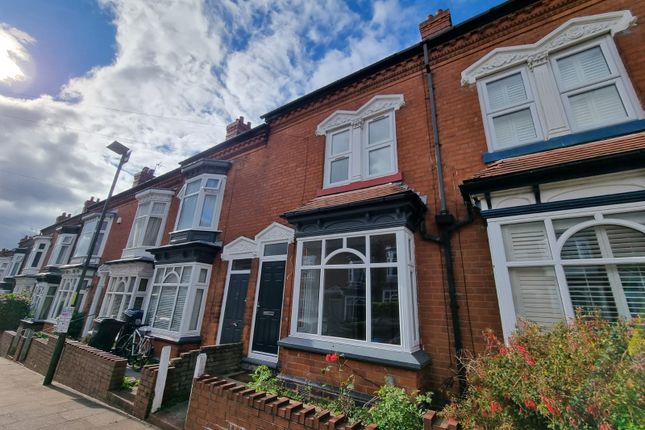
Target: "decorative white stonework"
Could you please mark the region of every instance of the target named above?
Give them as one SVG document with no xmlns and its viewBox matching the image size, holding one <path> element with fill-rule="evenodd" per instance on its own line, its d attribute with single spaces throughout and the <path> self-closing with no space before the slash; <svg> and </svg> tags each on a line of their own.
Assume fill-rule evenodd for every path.
<svg viewBox="0 0 645 430">
<path fill-rule="evenodd" d="M 629 10 L 618 11 L 583 17 L 573 18 L 534 44 L 497 48 L 492 51 L 462 72 L 462 85 L 474 84 L 478 78 L 493 74 L 523 63 L 528 63 L 529 67 L 545 62 L 551 52 L 568 47 L 607 33 L 612 35 L 625 30 L 636 23 L 636 19 Z"/>
<path fill-rule="evenodd" d="M 277 222 L 274 222 L 260 232 L 255 236 L 255 242 L 258 244 L 269 242 L 286 242 L 291 243 L 294 239 L 294 230 Z"/>
<path fill-rule="evenodd" d="M 124 277 L 126 276 L 150 278 L 152 277 L 154 270 L 152 263 L 137 261 L 135 262 L 124 263 L 108 265 L 108 273 L 110 277 Z M 104 274 L 101 273 L 99 268 L 99 275 Z M 104 265 L 100 267 L 106 266 Z"/>
<path fill-rule="evenodd" d="M 316 135 L 324 135 L 329 131 L 333 129 L 345 126 L 351 126 L 355 128 L 361 128 L 365 119 L 370 116 L 391 110 L 397 110 L 405 104 L 403 95 L 399 94 L 394 94 L 390 95 L 377 95 L 364 105 L 355 111 L 339 110 L 335 112 L 317 126 Z"/>
<path fill-rule="evenodd" d="M 139 202 L 140 204 L 149 201 L 158 201 L 169 202 L 175 194 L 175 192 L 171 190 L 161 189 L 148 189 L 143 191 L 136 194 L 135 197 Z"/>
<path fill-rule="evenodd" d="M 258 248 L 257 243 L 253 240 L 243 236 L 241 236 L 231 242 L 223 247 L 221 258 L 225 261 L 229 261 L 237 259 L 249 259 L 257 257 Z"/>
</svg>

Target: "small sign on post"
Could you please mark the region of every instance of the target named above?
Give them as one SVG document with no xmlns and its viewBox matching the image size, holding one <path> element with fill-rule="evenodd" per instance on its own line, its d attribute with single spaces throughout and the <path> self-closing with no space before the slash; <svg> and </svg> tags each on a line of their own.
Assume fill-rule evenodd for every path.
<svg viewBox="0 0 645 430">
<path fill-rule="evenodd" d="M 70 322 L 71 322 L 74 309 L 73 307 L 67 307 L 63 309 L 63 310 L 57 320 L 57 323 L 55 328 L 55 332 L 60 333 L 67 333 L 69 328 Z"/>
</svg>

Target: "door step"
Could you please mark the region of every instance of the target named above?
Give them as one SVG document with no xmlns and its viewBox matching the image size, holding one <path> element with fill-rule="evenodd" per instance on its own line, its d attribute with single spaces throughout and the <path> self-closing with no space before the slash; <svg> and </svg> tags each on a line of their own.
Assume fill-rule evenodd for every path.
<svg viewBox="0 0 645 430">
<path fill-rule="evenodd" d="M 134 401 L 136 394 L 136 389 L 134 390 L 123 390 L 111 391 L 107 393 L 106 401 L 111 405 L 132 415 L 134 411 Z"/>
</svg>

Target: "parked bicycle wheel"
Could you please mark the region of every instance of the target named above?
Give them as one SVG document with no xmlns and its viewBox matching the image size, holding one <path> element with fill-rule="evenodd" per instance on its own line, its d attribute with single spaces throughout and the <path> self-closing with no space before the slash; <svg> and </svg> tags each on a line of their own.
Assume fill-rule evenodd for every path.
<svg viewBox="0 0 645 430">
<path fill-rule="evenodd" d="M 152 344 L 150 338 L 145 337 L 139 342 L 137 354 L 132 356 L 132 360 L 131 365 L 135 370 L 139 371 L 145 366 L 152 355 Z"/>
<path fill-rule="evenodd" d="M 130 362 L 130 357 L 132 356 L 132 352 L 133 334 L 128 335 L 120 337 L 117 341 L 114 349 L 114 353 L 119 356 L 128 359 L 128 362 Z"/>
</svg>

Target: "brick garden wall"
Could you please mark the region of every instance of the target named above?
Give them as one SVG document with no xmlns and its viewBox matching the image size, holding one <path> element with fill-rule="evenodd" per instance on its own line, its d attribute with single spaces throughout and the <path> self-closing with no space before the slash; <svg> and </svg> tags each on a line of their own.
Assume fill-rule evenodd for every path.
<svg viewBox="0 0 645 430">
<path fill-rule="evenodd" d="M 185 426 L 186 430 L 220 429 L 251 430 L 272 430 L 341 429 L 345 430 L 378 429 L 375 425 L 348 424 L 344 415 L 336 416 L 325 410 L 318 410 L 313 406 L 281 397 L 248 389 L 241 383 L 223 378 L 206 376 L 195 380 Z M 444 420 L 437 418 L 434 412 L 428 412 L 424 417 L 424 430 L 456 430 L 458 426 L 454 420 Z"/>
<path fill-rule="evenodd" d="M 236 344 L 227 344 L 215 346 L 205 346 L 192 351 L 181 353 L 179 357 L 171 359 L 168 370 L 168 374 L 164 391 L 162 406 L 169 406 L 186 400 L 190 397 L 192 383 L 198 355 L 204 352 L 207 356 L 205 372 L 214 375 L 226 375 L 238 369 L 242 356 L 242 343 Z M 134 415 L 143 419 L 148 415 L 153 398 L 159 366 L 155 365 L 144 367 L 141 376 L 141 382 L 138 388 L 134 406 Z"/>
<path fill-rule="evenodd" d="M 108 391 L 119 388 L 125 374 L 127 360 L 77 342 L 68 340 L 64 349 L 53 380 L 85 394 L 104 400 L 106 399 Z M 45 339 L 33 338 L 23 364 L 28 368 L 44 375 L 47 371 L 56 342 L 56 336 L 48 335 Z M 3 332 L 0 341 L 0 355 L 5 356 L 10 342 L 15 336 L 15 332 Z M 20 352 L 19 348 L 13 356 L 18 357 Z"/>
</svg>

